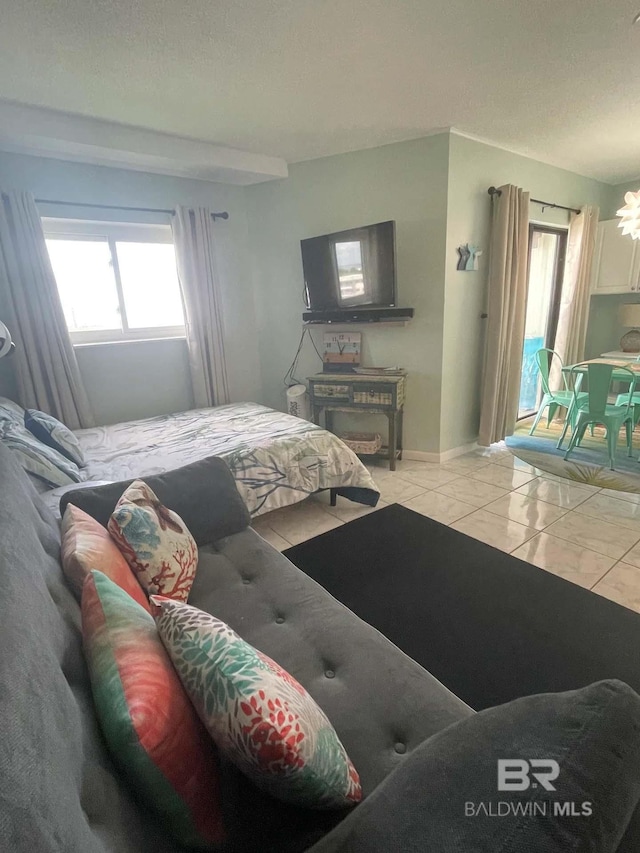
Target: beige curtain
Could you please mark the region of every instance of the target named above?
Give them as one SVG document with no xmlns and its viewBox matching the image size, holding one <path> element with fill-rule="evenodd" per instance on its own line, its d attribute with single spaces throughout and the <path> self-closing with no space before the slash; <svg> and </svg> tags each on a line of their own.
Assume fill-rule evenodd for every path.
<svg viewBox="0 0 640 853">
<path fill-rule="evenodd" d="M 43 233 L 41 220 L 32 195 L 26 192 L 0 193 L 0 303 L 6 313 L 2 318 L 8 326 L 17 347 L 12 360 L 16 373 L 19 401 L 25 407 L 36 408 L 52 414 L 72 429 L 94 426 L 94 418 L 84 389 L 74 351 L 69 336 Z"/>
<path fill-rule="evenodd" d="M 597 206 L 585 206 L 579 214 L 572 213 L 570 223 L 559 313 L 554 349 L 558 352 L 565 364 L 575 364 L 583 359 L 588 320 L 590 301 L 591 271 L 598 223 L 599 211 Z M 550 376 L 552 387 L 561 387 L 562 381 L 558 364 Z"/>
<path fill-rule="evenodd" d="M 216 264 L 213 217 L 209 208 L 191 208 L 178 207 L 172 223 L 179 275 L 185 307 L 190 369 L 196 407 L 205 407 L 229 403 L 228 382 L 224 349 L 222 312 Z"/>
<path fill-rule="evenodd" d="M 526 309 L 529 211 L 529 194 L 511 184 L 500 187 L 500 196 L 494 196 L 489 253 L 487 333 L 482 388 L 479 444 L 486 447 L 513 433 L 517 416 Z"/>
</svg>

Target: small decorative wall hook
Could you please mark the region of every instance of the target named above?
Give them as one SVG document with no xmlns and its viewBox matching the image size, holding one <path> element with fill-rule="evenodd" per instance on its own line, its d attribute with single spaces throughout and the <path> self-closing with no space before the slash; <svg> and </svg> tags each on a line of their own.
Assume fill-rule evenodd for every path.
<svg viewBox="0 0 640 853">
<path fill-rule="evenodd" d="M 470 252 L 468 244 L 465 244 L 458 247 L 457 251 L 459 255 L 459 259 L 457 265 L 457 270 L 463 271 L 467 269 L 467 263 L 470 257 Z"/>
<path fill-rule="evenodd" d="M 458 247 L 457 250 L 459 257 L 456 269 L 462 271 L 473 271 L 478 270 L 478 259 L 482 254 L 482 250 L 478 246 L 467 244 L 465 244 Z"/>
<path fill-rule="evenodd" d="M 474 271 L 478 270 L 478 259 L 482 254 L 482 250 L 477 246 L 470 245 L 469 248 L 470 255 L 465 269 L 468 271 Z"/>
</svg>

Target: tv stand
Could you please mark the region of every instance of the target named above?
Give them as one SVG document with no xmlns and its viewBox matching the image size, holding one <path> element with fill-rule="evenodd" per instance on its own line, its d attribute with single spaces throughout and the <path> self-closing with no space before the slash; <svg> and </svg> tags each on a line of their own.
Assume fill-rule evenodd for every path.
<svg viewBox="0 0 640 853">
<path fill-rule="evenodd" d="M 405 322 L 411 319 L 414 314 L 414 308 L 382 307 L 362 307 L 360 308 L 325 309 L 303 312 L 303 322 L 310 324 L 327 324 L 366 323 L 383 323 L 388 322 L 392 323 Z"/>
<path fill-rule="evenodd" d="M 396 460 L 402 458 L 402 433 L 405 393 L 406 371 L 401 370 L 396 373 L 383 375 L 337 374 L 317 374 L 307 378 L 314 423 L 319 425 L 322 409 L 325 414 L 325 428 L 334 433 L 333 412 L 340 412 L 382 414 L 387 416 L 389 429 L 387 447 L 369 457 L 375 456 L 387 458 L 391 472 L 396 469 Z"/>
</svg>

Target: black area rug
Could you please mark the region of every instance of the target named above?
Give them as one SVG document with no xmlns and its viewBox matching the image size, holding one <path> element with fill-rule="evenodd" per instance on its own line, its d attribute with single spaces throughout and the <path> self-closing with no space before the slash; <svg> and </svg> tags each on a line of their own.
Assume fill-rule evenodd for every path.
<svg viewBox="0 0 640 853">
<path fill-rule="evenodd" d="M 640 615 L 397 504 L 377 511 L 285 551 L 284 555 L 363 619 L 372 624 L 476 710 L 533 693 L 573 689 L 604 678 L 620 678 L 640 693 Z"/>
</svg>

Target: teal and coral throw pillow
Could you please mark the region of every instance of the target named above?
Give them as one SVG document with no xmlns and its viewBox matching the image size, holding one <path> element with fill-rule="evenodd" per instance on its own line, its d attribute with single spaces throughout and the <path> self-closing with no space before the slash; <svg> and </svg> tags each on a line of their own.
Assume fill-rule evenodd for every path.
<svg viewBox="0 0 640 853">
<path fill-rule="evenodd" d="M 61 560 L 65 576 L 79 599 L 82 595 L 85 580 L 92 570 L 100 571 L 113 581 L 149 612 L 149 604 L 145 593 L 106 528 L 93 518 L 70 502 L 66 507 L 61 526 Z"/>
<path fill-rule="evenodd" d="M 150 594 L 155 593 L 186 602 L 193 582 L 197 566 L 198 555 L 196 542 L 180 517 L 162 504 L 148 485 L 140 480 L 135 480 L 125 491 L 117 503 L 108 523 L 108 530 L 142 586 Z"/>
<path fill-rule="evenodd" d="M 184 690 L 160 639 L 153 618 L 123 590 L 101 572 L 93 571 L 85 580 L 82 597 L 82 626 L 84 649 L 88 664 L 96 710 L 105 738 L 113 756 L 138 796 L 164 821 L 167 828 L 181 844 L 199 849 L 212 849 L 224 840 L 218 772 L 214 747 Z"/>
<path fill-rule="evenodd" d="M 85 463 L 84 456 L 77 438 L 73 432 L 64 424 L 53 416 L 35 409 L 26 409 L 24 416 L 24 423 L 27 429 L 41 442 L 57 451 L 79 467 L 83 467 Z"/>
<path fill-rule="evenodd" d="M 359 777 L 335 731 L 325 714 L 303 687 L 275 662 L 243 640 L 226 624 L 204 612 L 183 603 L 158 596 L 151 596 L 151 602 L 159 633 L 189 696 L 220 751 L 259 787 L 279 799 L 295 805 L 323 809 L 342 808 L 354 805 L 362 798 Z"/>
</svg>

